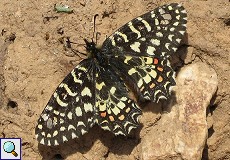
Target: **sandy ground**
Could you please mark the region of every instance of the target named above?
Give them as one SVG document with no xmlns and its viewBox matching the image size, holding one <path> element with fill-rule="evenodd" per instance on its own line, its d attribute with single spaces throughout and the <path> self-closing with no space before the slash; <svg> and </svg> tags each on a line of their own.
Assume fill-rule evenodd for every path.
<svg viewBox="0 0 230 160">
<path fill-rule="evenodd" d="M 203 159 L 230 159 L 230 109 L 229 105 L 230 101 L 229 95 L 230 81 L 230 2 L 226 0 L 213 1 L 215 0 L 201 1 L 193 0 L 189 1 L 143 0 L 101 0 L 95 1 L 87 0 L 73 1 L 41 0 L 37 1 L 27 0 L 13 1 L 1 0 L 0 7 L 0 99 L 0 137 L 22 137 L 23 159 L 77 159 L 122 159 L 140 159 L 140 151 L 138 146 L 144 133 L 149 127 L 154 125 L 152 118 L 156 119 L 160 115 L 150 112 L 144 113 L 148 123 L 141 126 L 144 130 L 141 135 L 134 133 L 127 138 L 121 137 L 117 137 L 96 127 L 93 128 L 90 133 L 77 140 L 56 148 L 45 147 L 38 144 L 35 138 L 34 129 L 39 116 L 54 90 L 61 81 L 79 62 L 79 57 L 73 54 L 62 42 L 64 37 L 70 37 L 70 40 L 77 43 L 72 47 L 84 52 L 83 43 L 83 38 L 92 39 L 93 27 L 92 19 L 95 14 L 99 15 L 96 22 L 96 29 L 100 34 L 98 43 L 101 44 L 105 38 L 121 26 L 130 20 L 160 5 L 173 2 L 181 2 L 187 10 L 188 14 L 187 45 L 193 48 L 193 56 L 195 60 L 205 62 L 217 72 L 219 81 L 218 90 L 210 103 L 208 114 L 211 118 L 208 122 L 210 126 L 207 144 L 203 152 Z M 70 14 L 62 13 L 56 13 L 53 9 L 55 4 L 61 3 L 67 5 L 74 9 L 74 12 Z"/>
</svg>

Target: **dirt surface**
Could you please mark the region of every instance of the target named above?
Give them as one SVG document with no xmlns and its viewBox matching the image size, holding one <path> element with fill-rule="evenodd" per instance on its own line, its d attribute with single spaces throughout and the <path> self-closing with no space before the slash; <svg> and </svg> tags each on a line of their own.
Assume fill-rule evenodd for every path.
<svg viewBox="0 0 230 160">
<path fill-rule="evenodd" d="M 73 1 L 41 0 L 37 1 L 27 0 L 13 1 L 5 0 L 1 0 L 0 7 L 0 112 L 0 137 L 22 137 L 22 153 L 23 159 L 86 159 L 141 159 L 141 153 L 139 146 L 142 138 L 148 130 L 149 127 L 154 127 L 154 124 L 159 118 L 160 107 L 147 107 L 144 112 L 142 123 L 142 127 L 128 137 L 116 136 L 97 127 L 93 127 L 88 134 L 77 140 L 74 140 L 58 147 L 46 147 L 38 144 L 36 140 L 34 131 L 38 117 L 55 89 L 65 76 L 78 64 L 80 59 L 67 48 L 63 42 L 63 38 L 70 37 L 71 41 L 76 43 L 71 46 L 80 51 L 84 51 L 83 42 L 83 38 L 91 39 L 93 34 L 93 18 L 95 14 L 99 15 L 96 21 L 96 31 L 100 33 L 98 44 L 102 44 L 105 38 L 131 19 L 136 17 L 161 5 L 173 2 L 181 2 L 188 12 L 187 40 L 183 46 L 192 48 L 193 57 L 180 67 L 194 61 L 201 61 L 206 63 L 213 68 L 217 72 L 219 81 L 217 93 L 210 103 L 209 111 L 207 111 L 207 115 L 212 118 L 208 122 L 210 126 L 206 147 L 203 152 L 203 159 L 230 159 L 230 96 L 229 98 L 230 78 L 230 2 L 226 0 L 213 1 L 215 0 L 204 1 L 190 0 L 192 1 L 141 0 L 103 0 L 97 1 L 87 0 Z M 70 6 L 75 11 L 72 13 L 58 13 L 53 10 L 55 4 L 62 4 Z"/>
</svg>

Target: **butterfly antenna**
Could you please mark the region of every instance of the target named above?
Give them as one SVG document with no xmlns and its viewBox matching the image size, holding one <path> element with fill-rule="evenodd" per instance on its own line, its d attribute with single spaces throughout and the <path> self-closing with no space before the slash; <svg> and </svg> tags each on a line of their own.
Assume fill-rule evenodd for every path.
<svg viewBox="0 0 230 160">
<path fill-rule="evenodd" d="M 100 32 L 96 32 L 96 43 L 97 45 L 98 36 L 102 35 L 101 34 Z"/>
<path fill-rule="evenodd" d="M 93 34 L 92 43 L 93 41 L 94 43 L 93 39 L 94 41 L 94 38 L 96 38 L 95 41 L 95 44 L 97 44 L 97 38 L 96 27 L 96 17 L 100 15 L 96 14 L 94 16 L 93 25 L 94 31 L 93 29 Z M 95 35 L 96 35 L 96 36 L 95 36 Z"/>
</svg>

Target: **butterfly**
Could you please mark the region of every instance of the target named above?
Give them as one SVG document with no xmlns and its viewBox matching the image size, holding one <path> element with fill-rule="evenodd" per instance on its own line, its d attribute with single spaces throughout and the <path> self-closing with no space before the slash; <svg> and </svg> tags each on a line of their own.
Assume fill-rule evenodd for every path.
<svg viewBox="0 0 230 160">
<path fill-rule="evenodd" d="M 36 137 L 39 143 L 50 146 L 58 145 L 75 138 L 80 137 L 86 133 L 95 125 L 99 125 L 102 129 L 110 131 L 116 135 L 128 135 L 132 129 L 137 128 L 139 124 L 138 118 L 143 113 L 135 100 L 129 94 L 132 86 L 138 98 L 157 102 L 161 99 L 167 99 L 170 97 L 171 87 L 175 85 L 175 79 L 174 72 L 170 65 L 169 58 L 171 54 L 175 53 L 186 31 L 187 15 L 186 11 L 182 5 L 173 2 L 172 4 L 164 5 L 157 8 L 132 20 L 120 28 L 107 38 L 106 38 L 101 47 L 97 47 L 96 44 L 85 39 L 87 58 L 83 60 L 67 75 L 54 92 L 45 108 L 42 112 L 35 130 Z"/>
</svg>

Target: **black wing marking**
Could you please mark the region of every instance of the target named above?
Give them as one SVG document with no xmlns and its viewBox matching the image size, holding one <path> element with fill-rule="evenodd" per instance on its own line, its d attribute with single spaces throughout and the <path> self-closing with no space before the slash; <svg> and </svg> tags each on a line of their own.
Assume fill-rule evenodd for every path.
<svg viewBox="0 0 230 160">
<path fill-rule="evenodd" d="M 176 51 L 180 43 L 180 42 L 184 35 L 186 28 L 187 19 L 187 15 L 184 7 L 176 3 L 171 4 L 162 6 L 155 9 L 141 16 L 134 19 L 123 26 L 106 39 L 102 46 L 102 51 L 103 49 L 104 54 L 119 55 L 145 56 L 164 56 L 162 57 L 168 56 Z"/>
<path fill-rule="evenodd" d="M 93 73 L 91 66 L 91 60 L 83 60 L 79 65 L 68 74 L 58 87 L 52 96 L 47 105 L 43 111 L 38 121 L 38 124 L 35 131 L 36 137 L 38 139 L 39 143 L 50 146 L 57 145 L 74 138 L 80 137 L 82 135 L 88 132 L 89 128 L 91 128 L 95 123 L 95 115 L 94 111 L 95 101 L 95 83 Z"/>
</svg>

